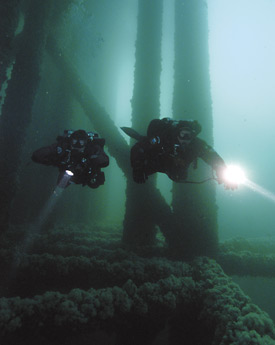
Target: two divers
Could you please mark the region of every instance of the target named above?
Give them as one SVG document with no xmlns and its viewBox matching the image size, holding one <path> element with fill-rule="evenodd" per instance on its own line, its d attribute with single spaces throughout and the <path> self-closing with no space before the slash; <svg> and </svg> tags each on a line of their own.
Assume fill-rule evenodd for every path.
<svg viewBox="0 0 275 345">
<path fill-rule="evenodd" d="M 125 127 L 120 127 L 125 133 L 138 141 L 132 147 L 130 153 L 130 160 L 134 181 L 139 184 L 145 183 L 149 176 L 158 172 L 164 173 L 173 181 L 179 183 L 187 183 L 188 171 L 190 166 L 196 167 L 198 158 L 202 159 L 206 163 L 211 166 L 216 175 L 214 178 L 220 184 L 224 184 L 226 189 L 236 189 L 238 184 L 227 180 L 223 175 L 227 167 L 224 161 L 214 149 L 198 136 L 201 131 L 201 125 L 195 120 L 181 120 L 177 121 L 167 117 L 162 119 L 154 119 L 149 123 L 146 136 L 141 135 L 131 128 Z M 40 148 L 33 153 L 32 160 L 37 163 L 54 166 L 59 169 L 59 174 L 57 183 L 59 187 L 65 188 L 71 184 L 80 184 L 94 189 L 104 184 L 105 180 L 104 174 L 101 170 L 109 165 L 109 158 L 104 151 L 105 139 L 99 137 L 98 133 L 92 132 L 87 132 L 80 129 L 75 131 L 65 130 L 63 136 L 58 136 L 56 142 L 49 146 Z"/>
</svg>

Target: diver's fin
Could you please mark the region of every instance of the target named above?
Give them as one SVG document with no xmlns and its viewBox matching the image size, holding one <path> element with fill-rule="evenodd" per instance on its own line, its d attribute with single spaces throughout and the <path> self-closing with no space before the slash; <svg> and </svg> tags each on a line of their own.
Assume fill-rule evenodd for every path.
<svg viewBox="0 0 275 345">
<path fill-rule="evenodd" d="M 125 133 L 132 138 L 137 140 L 139 141 L 145 137 L 141 135 L 138 132 L 133 129 L 129 127 L 120 127 L 124 132 Z"/>
</svg>

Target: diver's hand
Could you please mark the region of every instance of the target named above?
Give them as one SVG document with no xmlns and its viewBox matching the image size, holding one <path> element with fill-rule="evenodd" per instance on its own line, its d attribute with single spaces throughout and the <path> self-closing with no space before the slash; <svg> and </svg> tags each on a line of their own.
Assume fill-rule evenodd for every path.
<svg viewBox="0 0 275 345">
<path fill-rule="evenodd" d="M 238 188 L 238 184 L 236 183 L 224 181 L 222 182 L 223 184 L 225 189 L 227 190 L 232 189 L 230 190 L 234 190 Z"/>
<path fill-rule="evenodd" d="M 148 178 L 147 174 L 142 170 L 144 169 L 139 168 L 137 169 L 133 169 L 133 178 L 136 183 L 140 184 L 145 183 Z"/>
</svg>

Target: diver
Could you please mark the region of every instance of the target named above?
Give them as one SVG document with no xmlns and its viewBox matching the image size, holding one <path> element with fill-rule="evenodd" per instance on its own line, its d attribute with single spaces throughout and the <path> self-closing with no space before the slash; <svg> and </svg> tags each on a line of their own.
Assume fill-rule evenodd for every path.
<svg viewBox="0 0 275 345">
<path fill-rule="evenodd" d="M 72 184 L 82 184 L 82 186 L 88 186 L 91 188 L 97 188 L 105 183 L 105 175 L 100 169 L 109 166 L 109 158 L 104 150 L 105 139 L 99 137 L 97 133 L 93 132 L 87 132 L 81 129 L 75 131 L 69 130 L 65 130 L 63 136 L 58 136 L 55 143 L 49 146 L 40 148 L 33 153 L 31 158 L 34 162 L 46 165 L 54 166 L 59 169 L 59 175 L 57 181 L 58 187 L 65 188 Z"/>
<path fill-rule="evenodd" d="M 188 174 L 188 170 L 191 164 L 196 168 L 198 158 L 200 158 L 215 170 L 216 177 L 214 178 L 219 184 L 223 183 L 226 189 L 237 189 L 237 184 L 227 181 L 223 176 L 226 166 L 224 161 L 211 146 L 197 136 L 201 131 L 201 125 L 196 120 L 181 120 L 177 121 L 170 118 L 164 118 L 162 119 L 155 119 L 150 122 L 147 131 L 147 136 L 142 136 L 131 128 L 125 127 L 121 128 L 126 134 L 139 141 L 131 148 L 130 157 L 134 181 L 140 184 L 145 183 L 149 176 L 157 172 L 165 173 L 172 181 L 182 183 L 201 183 L 187 181 Z"/>
</svg>

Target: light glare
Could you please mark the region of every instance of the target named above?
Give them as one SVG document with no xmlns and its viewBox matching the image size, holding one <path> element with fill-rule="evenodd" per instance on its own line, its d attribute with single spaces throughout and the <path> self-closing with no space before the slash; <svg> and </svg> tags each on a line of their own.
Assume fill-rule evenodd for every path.
<svg viewBox="0 0 275 345">
<path fill-rule="evenodd" d="M 74 175 L 72 171 L 68 170 L 66 170 L 65 173 L 69 176 L 73 176 Z"/>
<path fill-rule="evenodd" d="M 224 179 L 229 182 L 232 183 L 237 184 L 241 184 L 245 182 L 246 180 L 246 178 L 244 172 L 239 166 L 234 165 L 230 165 L 225 169 L 224 174 Z"/>
</svg>

